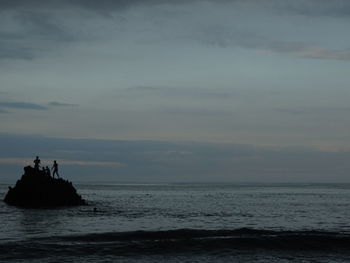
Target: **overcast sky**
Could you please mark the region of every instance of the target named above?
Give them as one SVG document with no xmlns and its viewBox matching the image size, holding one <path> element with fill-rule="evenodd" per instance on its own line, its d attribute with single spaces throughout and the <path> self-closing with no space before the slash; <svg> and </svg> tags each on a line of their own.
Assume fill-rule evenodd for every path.
<svg viewBox="0 0 350 263">
<path fill-rule="evenodd" d="M 350 1 L 342 0 L 217 0 L 213 1 L 127 0 L 114 1 L 66 0 L 57 1 L 21 0 L 0 0 L 0 132 L 3 137 L 16 134 L 71 139 L 95 139 L 138 141 L 149 140 L 169 143 L 167 151 L 172 151 L 171 146 L 174 142 L 220 143 L 258 147 L 266 149 L 301 147 L 329 153 L 350 151 L 350 33 Z M 17 156 L 2 154 L 2 166 Z M 140 142 L 140 150 L 144 145 Z"/>
</svg>

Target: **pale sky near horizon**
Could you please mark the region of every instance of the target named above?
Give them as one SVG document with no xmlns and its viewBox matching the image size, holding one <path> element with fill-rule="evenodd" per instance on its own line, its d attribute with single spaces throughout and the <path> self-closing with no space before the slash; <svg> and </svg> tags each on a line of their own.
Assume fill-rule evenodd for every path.
<svg viewBox="0 0 350 263">
<path fill-rule="evenodd" d="M 167 0 L 93 1 L 88 0 L 58 1 L 21 0 L 9 1 L 0 1 L 0 133 L 7 134 L 34 135 L 59 138 L 125 140 L 184 141 L 243 144 L 274 147 L 309 147 L 331 152 L 350 150 L 350 73 L 350 1 L 340 0 L 267 0 L 171 1 Z"/>
</svg>

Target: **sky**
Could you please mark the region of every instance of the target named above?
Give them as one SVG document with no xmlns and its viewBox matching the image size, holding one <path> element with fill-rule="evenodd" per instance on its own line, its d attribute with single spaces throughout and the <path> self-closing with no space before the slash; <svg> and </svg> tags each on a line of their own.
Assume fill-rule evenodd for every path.
<svg viewBox="0 0 350 263">
<path fill-rule="evenodd" d="M 36 154 L 48 159 L 59 159 L 67 175 L 83 174 L 80 179 L 182 181 L 349 181 L 350 168 L 346 163 L 350 150 L 350 91 L 349 87 L 350 39 L 350 2 L 345 0 L 245 0 L 189 0 L 185 1 L 153 0 L 102 0 L 98 1 L 82 0 L 41 1 L 37 0 L 0 0 L 0 141 L 7 146 L 0 149 L 0 179 L 17 177 L 20 165 L 26 160 L 30 165 Z M 25 151 L 18 141 L 32 148 Z M 103 171 L 102 176 L 94 178 L 96 171 Z"/>
</svg>

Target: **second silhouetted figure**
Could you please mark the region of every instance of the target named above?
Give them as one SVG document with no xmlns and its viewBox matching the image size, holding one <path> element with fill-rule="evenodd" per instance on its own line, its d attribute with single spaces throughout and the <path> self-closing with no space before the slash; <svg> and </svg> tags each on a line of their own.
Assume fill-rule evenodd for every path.
<svg viewBox="0 0 350 263">
<path fill-rule="evenodd" d="M 56 161 L 55 159 L 52 167 L 51 170 L 53 170 L 53 175 L 52 173 L 53 179 L 56 173 L 57 177 L 58 178 L 59 178 L 58 169 L 58 165 Z"/>
<path fill-rule="evenodd" d="M 37 158 L 33 161 L 34 163 L 34 168 L 35 170 L 39 170 L 40 160 L 38 156 L 35 157 Z"/>
</svg>

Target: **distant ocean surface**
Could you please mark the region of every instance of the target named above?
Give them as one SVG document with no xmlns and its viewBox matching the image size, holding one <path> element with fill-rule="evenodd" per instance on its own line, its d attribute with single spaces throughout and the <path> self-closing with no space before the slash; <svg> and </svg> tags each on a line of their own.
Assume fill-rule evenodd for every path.
<svg viewBox="0 0 350 263">
<path fill-rule="evenodd" d="M 75 183 L 78 192 L 89 202 L 89 206 L 71 207 L 45 210 L 39 209 L 22 209 L 6 205 L 2 200 L 0 204 L 0 262 L 350 262 L 350 185 L 328 184 L 159 184 Z M 14 183 L 0 183 L 0 195 L 3 200 L 9 185 L 13 187 Z"/>
</svg>

